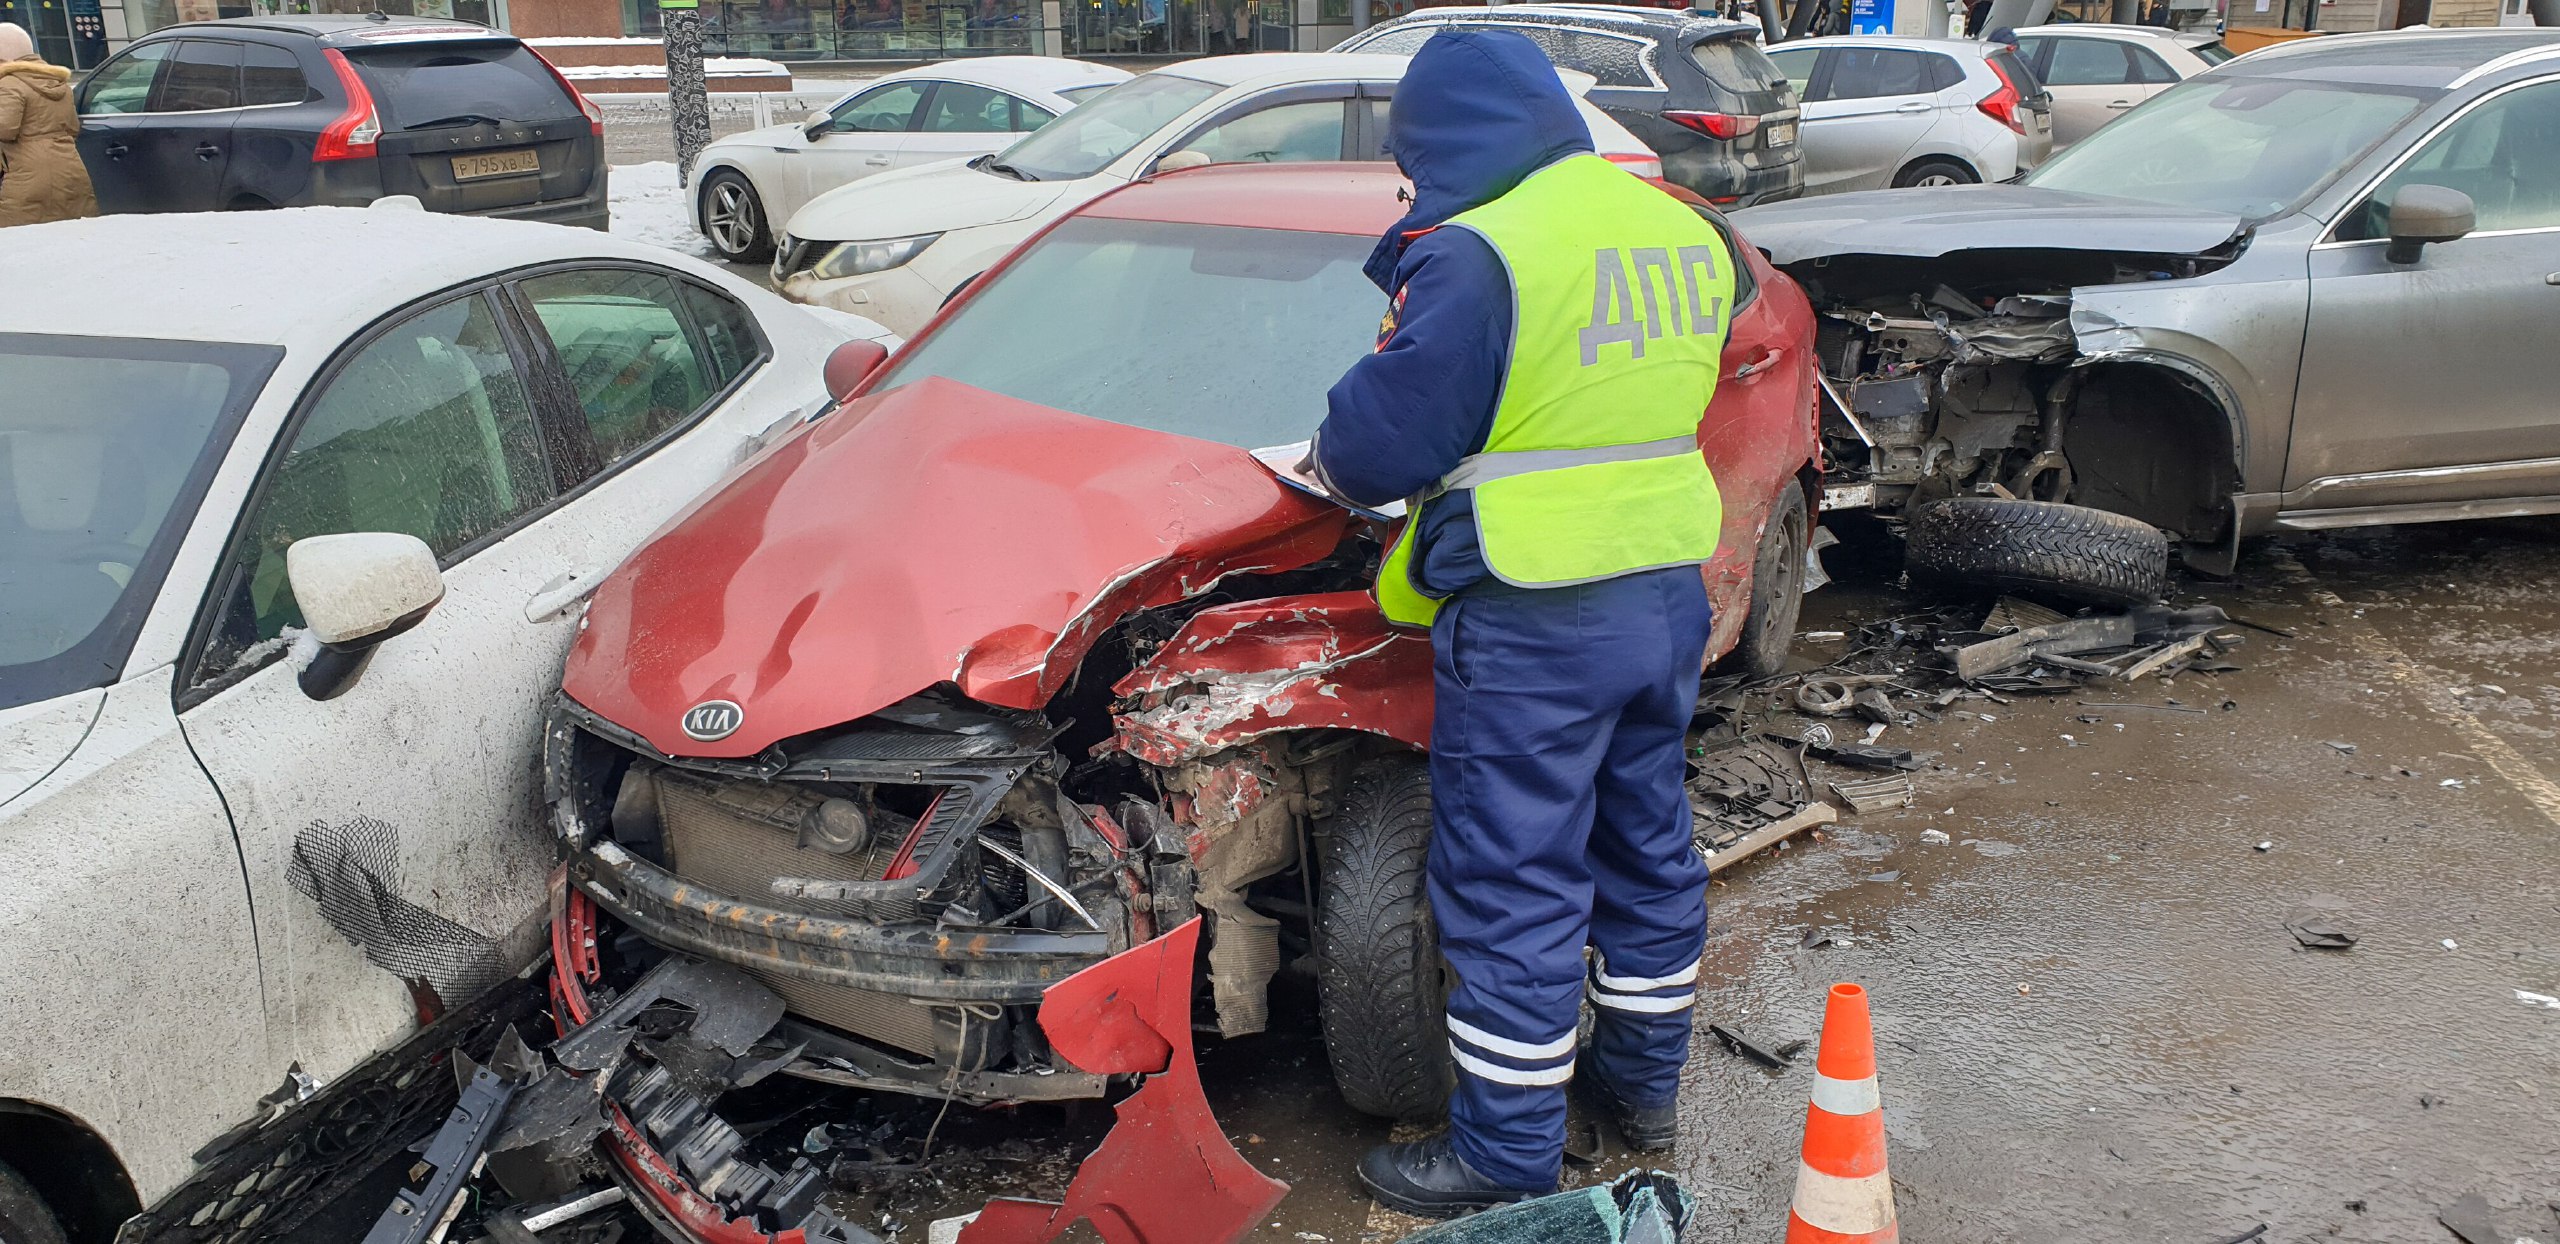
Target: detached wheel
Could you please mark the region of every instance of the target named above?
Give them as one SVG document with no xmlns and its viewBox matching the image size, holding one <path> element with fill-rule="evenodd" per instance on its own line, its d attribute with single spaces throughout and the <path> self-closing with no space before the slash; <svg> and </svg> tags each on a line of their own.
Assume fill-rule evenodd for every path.
<svg viewBox="0 0 2560 1244">
<path fill-rule="evenodd" d="M 1925 159 L 1916 162 L 1897 173 L 1892 183 L 1896 188 L 1973 184 L 1980 180 L 1975 172 L 1961 163 L 1939 159 Z"/>
<path fill-rule="evenodd" d="M 2138 520 L 2093 508 L 2056 503 L 1964 497 L 1930 504 L 1912 515 L 1907 535 L 1906 567 L 1915 579 L 2057 598 L 2068 602 L 2128 608 L 2160 600 L 2166 587 L 2169 541 L 2162 531 Z"/>
<path fill-rule="evenodd" d="M 0 1163 L 0 1244 L 66 1244 L 66 1238 L 55 1218 L 29 1184 L 9 1166 Z"/>
<path fill-rule="evenodd" d="M 704 178 L 701 193 L 701 216 L 703 231 L 723 260 L 734 263 L 760 262 L 771 258 L 773 248 L 763 206 L 752 184 L 735 170 L 721 169 Z"/>
<path fill-rule="evenodd" d="M 1443 1113 L 1455 1083 L 1445 1024 L 1446 979 L 1425 891 L 1425 870 L 1432 818 L 1427 766 L 1420 758 L 1398 756 L 1369 762 L 1355 771 L 1340 810 L 1324 839 L 1318 907 L 1319 1005 L 1323 1036 L 1336 1083 L 1349 1105 L 1364 1113 L 1397 1120 L 1427 1121 Z"/>
<path fill-rule="evenodd" d="M 1746 617 L 1734 649 L 1719 663 L 1723 669 L 1757 679 L 1776 676 L 1784 666 L 1801 613 L 1810 524 L 1807 504 L 1801 487 L 1792 479 L 1783 482 L 1773 503 L 1753 562 L 1751 595 Z"/>
</svg>

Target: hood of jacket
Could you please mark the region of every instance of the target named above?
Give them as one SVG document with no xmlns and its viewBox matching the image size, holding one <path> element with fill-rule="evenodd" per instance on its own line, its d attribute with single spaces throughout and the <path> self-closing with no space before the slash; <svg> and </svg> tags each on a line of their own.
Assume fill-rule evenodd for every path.
<svg viewBox="0 0 2560 1244">
<path fill-rule="evenodd" d="M 1397 89 L 1390 112 L 1387 148 L 1414 187 L 1413 207 L 1382 237 L 1365 270 L 1375 283 L 1391 292 L 1395 265 L 1410 238 L 1504 195 L 1533 172 L 1567 156 L 1594 151 L 1590 131 L 1550 60 L 1527 37 L 1507 31 L 1447 30 L 1433 36 L 1414 56 Z"/>
<path fill-rule="evenodd" d="M 58 99 L 67 95 L 70 89 L 71 70 L 32 58 L 0 62 L 0 79 L 14 78 L 27 84 L 39 94 L 51 99 Z"/>
</svg>

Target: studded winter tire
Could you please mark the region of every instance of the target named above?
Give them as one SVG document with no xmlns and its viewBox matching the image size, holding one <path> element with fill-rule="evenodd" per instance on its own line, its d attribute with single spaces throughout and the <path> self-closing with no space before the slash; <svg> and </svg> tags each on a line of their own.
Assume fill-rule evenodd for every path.
<svg viewBox="0 0 2560 1244">
<path fill-rule="evenodd" d="M 1930 504 L 1910 516 L 1905 564 L 1914 579 L 2047 597 L 2080 604 L 2125 607 L 2158 601 L 2166 588 L 2169 542 L 2164 532 L 2138 520 L 2093 508 L 2056 503 L 1992 498 L 1960 498 Z"/>
<path fill-rule="evenodd" d="M 1370 761 L 1355 771 L 1340 809 L 1324 835 L 1318 906 L 1319 1008 L 1324 1041 L 1337 1085 L 1349 1105 L 1369 1115 L 1423 1122 L 1440 1116 L 1454 1086 L 1454 1070 L 1445 1033 L 1446 977 L 1424 885 L 1432 816 L 1427 767 L 1421 758 L 1399 756 Z"/>
</svg>

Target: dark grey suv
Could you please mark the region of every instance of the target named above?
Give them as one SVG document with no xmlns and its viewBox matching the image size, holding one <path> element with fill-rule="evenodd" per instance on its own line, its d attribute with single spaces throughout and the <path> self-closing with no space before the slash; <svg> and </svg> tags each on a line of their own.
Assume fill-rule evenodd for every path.
<svg viewBox="0 0 2560 1244">
<path fill-rule="evenodd" d="M 604 229 L 608 222 L 600 111 L 540 56 L 513 36 L 468 22 L 371 15 L 246 18 L 183 24 L 151 33 L 99 67 L 79 89 L 80 148 L 105 212 L 207 211 L 289 206 L 362 205 L 384 196 L 413 195 L 432 211 L 540 220 Z"/>
<path fill-rule="evenodd" d="M 1797 139 L 1798 101 L 1794 87 L 1756 44 L 1760 27 L 1675 11 L 1600 4 L 1553 3 L 1423 9 L 1355 34 L 1335 51 L 1410 55 L 1440 29 L 1507 29 L 1529 36 L 1557 65 L 1591 75 L 1597 82 L 1587 97 L 1661 155 L 1666 178 L 1725 208 L 1792 199 L 1804 191 L 1803 163 Z"/>
</svg>

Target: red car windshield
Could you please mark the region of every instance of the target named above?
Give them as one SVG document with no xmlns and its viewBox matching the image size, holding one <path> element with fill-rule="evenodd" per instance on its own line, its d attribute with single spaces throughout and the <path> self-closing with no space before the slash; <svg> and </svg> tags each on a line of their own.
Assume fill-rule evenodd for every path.
<svg viewBox="0 0 2560 1244">
<path fill-rule="evenodd" d="M 1077 217 L 1063 224 L 971 298 L 953 317 L 901 353 L 874 392 L 934 376 L 1090 417 L 1249 449 L 1307 439 L 1326 414 L 1325 393 L 1345 369 L 1373 348 L 1385 298 L 1360 270 L 1374 242 L 1362 236 Z"/>
</svg>

